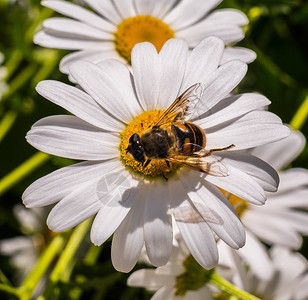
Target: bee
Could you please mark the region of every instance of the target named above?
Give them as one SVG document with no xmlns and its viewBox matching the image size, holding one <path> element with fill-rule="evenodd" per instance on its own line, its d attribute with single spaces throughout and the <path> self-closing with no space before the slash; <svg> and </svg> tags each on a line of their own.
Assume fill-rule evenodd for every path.
<svg viewBox="0 0 308 300">
<path fill-rule="evenodd" d="M 194 123 L 185 121 L 194 114 L 197 104 L 201 97 L 202 91 L 201 84 L 198 83 L 193 85 L 181 94 L 159 118 L 157 122 L 152 125 L 141 133 L 135 133 L 130 137 L 128 146 L 125 150 L 131 154 L 136 161 L 142 164 L 144 169 L 153 160 L 161 159 L 165 160 L 166 164 L 170 169 L 170 162 L 178 163 L 204 173 L 217 176 L 228 176 L 228 171 L 224 165 L 217 159 L 213 157 L 209 158 L 213 152 L 227 150 L 235 146 L 233 144 L 222 148 L 205 150 L 206 142 L 206 136 L 204 131 Z"/>
</svg>

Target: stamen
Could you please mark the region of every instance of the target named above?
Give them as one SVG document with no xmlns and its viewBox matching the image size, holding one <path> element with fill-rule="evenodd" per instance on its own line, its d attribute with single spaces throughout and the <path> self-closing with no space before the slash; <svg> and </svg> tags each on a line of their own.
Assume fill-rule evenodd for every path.
<svg viewBox="0 0 308 300">
<path fill-rule="evenodd" d="M 170 39 L 175 37 L 172 29 L 166 24 L 159 19 L 151 16 L 136 16 L 124 20 L 123 22 L 119 24 L 117 30 L 114 34 L 115 38 L 114 42 L 115 42 L 116 49 L 120 56 L 126 59 L 128 63 L 130 63 L 131 57 L 131 52 L 134 46 L 138 43 L 145 42 L 149 42 L 153 44 L 159 52 L 166 41 Z"/>
<path fill-rule="evenodd" d="M 139 134 L 141 137 L 143 132 L 144 132 L 150 128 L 157 122 L 163 111 L 159 110 L 153 111 L 147 111 L 136 117 L 133 121 L 129 123 L 125 129 L 121 134 L 120 152 L 122 161 L 125 166 L 132 171 L 149 179 L 152 179 L 156 177 L 165 178 L 167 174 L 169 176 L 177 170 L 180 164 L 169 162 L 169 168 L 165 159 L 152 159 L 150 163 L 145 167 L 134 159 L 132 155 L 126 151 L 128 146 L 130 137 L 135 133 Z"/>
<path fill-rule="evenodd" d="M 240 198 L 239 197 L 229 193 L 226 191 L 220 188 L 219 188 L 223 194 L 227 197 L 229 201 L 232 205 L 236 211 L 239 217 L 240 216 L 241 216 L 244 211 L 246 210 L 247 206 L 248 205 L 246 201 Z"/>
</svg>

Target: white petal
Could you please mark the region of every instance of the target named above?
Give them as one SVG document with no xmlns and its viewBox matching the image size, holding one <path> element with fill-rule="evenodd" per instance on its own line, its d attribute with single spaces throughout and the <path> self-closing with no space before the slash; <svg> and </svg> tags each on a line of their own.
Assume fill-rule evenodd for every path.
<svg viewBox="0 0 308 300">
<path fill-rule="evenodd" d="M 192 3 L 191 0 L 183 0 L 179 1 L 178 5 L 173 8 L 164 18 L 164 22 L 168 23 L 173 30 L 178 30 L 185 27 L 189 26 L 197 21 L 205 15 L 212 9 L 218 5 L 222 0 L 209 0 L 205 1 L 201 0 L 195 0 Z"/>
<path fill-rule="evenodd" d="M 124 124 L 123 124 L 108 114 L 87 94 L 81 90 L 69 85 L 67 85 L 61 82 L 49 80 L 45 80 L 47 81 L 42 81 L 37 85 L 36 89 L 40 95 L 41 95 L 52 102 L 64 108 L 83 120 L 93 125 L 101 128 L 107 130 L 120 132 L 120 131 L 124 130 Z"/>
<path fill-rule="evenodd" d="M 119 152 L 118 147 L 120 142 L 120 138 L 107 132 L 104 132 L 97 128 L 73 116 L 60 115 L 58 116 L 52 116 L 44 118 L 35 123 L 32 128 L 27 134 L 26 139 L 30 144 L 41 151 L 54 155 L 60 156 L 73 159 L 88 160 L 102 160 L 119 156 Z"/>
<path fill-rule="evenodd" d="M 302 240 L 300 235 L 296 232 L 290 228 L 289 224 L 284 217 L 282 218 L 278 216 L 276 218 L 276 213 L 267 212 L 264 208 L 262 213 L 253 211 L 247 210 L 243 216 L 242 220 L 246 227 L 263 241 L 271 245 L 276 244 L 287 246 L 285 247 L 296 249 L 300 247 Z"/>
<path fill-rule="evenodd" d="M 240 60 L 248 64 L 252 62 L 256 59 L 256 53 L 253 51 L 249 49 L 241 47 L 226 47 L 221 61 L 221 64 L 223 64 L 229 61 L 234 60 Z"/>
<path fill-rule="evenodd" d="M 280 179 L 280 185 L 278 191 L 275 195 L 279 196 L 284 193 L 299 190 L 300 188 L 304 189 L 303 188 L 308 185 L 308 171 L 307 169 L 297 168 L 292 168 L 279 173 Z"/>
<path fill-rule="evenodd" d="M 211 36 L 215 36 L 223 40 L 225 44 L 228 44 L 236 42 L 244 38 L 244 31 L 240 26 L 248 23 L 247 17 L 241 12 L 236 10 L 228 9 L 221 10 L 217 10 L 210 14 L 210 15 L 189 27 L 183 29 L 177 32 L 177 37 L 186 39 L 190 46 L 190 47 L 194 47 L 201 40 L 206 37 Z"/>
<path fill-rule="evenodd" d="M 115 6 L 121 16 L 123 20 L 130 17 L 136 16 L 137 13 L 135 8 L 134 1 L 132 0 L 113 0 Z"/>
<path fill-rule="evenodd" d="M 177 37 L 186 39 L 190 46 L 190 47 L 194 47 L 204 38 L 210 36 L 215 36 L 223 40 L 225 44 L 233 43 L 243 39 L 244 35 L 244 31 L 240 26 L 247 24 L 248 20 L 246 16 L 241 12 L 236 10 L 230 9 L 223 9 L 217 10 L 210 14 L 206 17 L 186 28 L 182 29 L 177 32 Z"/>
<path fill-rule="evenodd" d="M 297 277 L 304 273 L 307 269 L 308 265 L 307 261 L 304 256 L 297 252 L 294 252 L 288 248 L 277 246 L 276 245 L 270 249 L 270 254 L 276 269 L 280 270 L 280 282 L 283 286 L 287 284 L 294 280 L 298 279 Z"/>
<path fill-rule="evenodd" d="M 172 247 L 172 238 L 173 240 L 170 208 L 168 186 L 165 182 L 152 182 L 148 189 L 148 195 L 146 200 L 144 218 L 144 236 L 146 249 L 150 261 L 153 265 L 158 266 L 166 264 L 170 258 Z"/>
<path fill-rule="evenodd" d="M 47 211 L 47 209 L 41 208 L 33 208 L 29 209 L 24 207 L 24 205 L 20 204 L 18 204 L 13 207 L 13 213 L 16 218 L 20 224 L 22 228 L 24 228 L 28 231 L 34 232 L 38 232 L 43 229 L 42 228 L 42 220 L 44 224 L 45 222 Z"/>
<path fill-rule="evenodd" d="M 112 172 L 105 174 L 103 179 L 107 182 L 101 182 L 101 184 L 106 186 L 107 190 L 102 190 L 98 187 L 100 194 L 101 200 L 104 204 L 99 211 L 94 220 L 91 230 L 91 235 L 90 233 L 91 241 L 96 245 L 100 245 L 106 241 L 114 232 L 119 226 L 130 210 L 140 190 L 137 185 L 139 182 L 132 178 L 129 172 L 123 170 L 121 173 Z M 116 182 L 115 182 L 116 186 L 108 186 L 107 183 L 114 180 L 116 177 Z"/>
<path fill-rule="evenodd" d="M 110 59 L 109 60 L 105 60 L 96 64 L 100 67 L 116 82 L 121 82 L 120 91 L 119 93 L 117 89 L 117 94 L 119 94 L 123 97 L 122 101 L 118 103 L 122 108 L 125 112 L 130 114 L 133 119 L 138 115 L 142 113 L 142 109 L 136 97 L 135 88 L 132 83 L 132 75 L 127 65 L 115 59 Z"/>
<path fill-rule="evenodd" d="M 127 281 L 127 284 L 130 286 L 139 287 L 143 287 L 152 290 L 156 290 L 164 286 L 173 284 L 174 283 L 171 276 L 169 275 L 161 275 L 163 274 L 158 275 L 156 272 L 157 269 L 143 269 L 136 271 L 132 274 L 130 276 Z"/>
<path fill-rule="evenodd" d="M 185 295 L 183 300 L 214 300 L 212 293 L 208 287 L 208 285 L 205 285 L 199 289 L 195 291 L 188 291 Z"/>
<path fill-rule="evenodd" d="M 270 165 L 254 156 L 242 151 L 235 151 L 231 152 L 223 151 L 218 154 L 223 158 L 222 162 L 229 166 L 229 165 L 240 170 L 250 176 L 266 191 L 275 192 L 277 189 L 279 182 L 279 177 L 277 173 Z"/>
<path fill-rule="evenodd" d="M 91 7 L 105 18 L 110 20 L 110 21 L 116 25 L 122 21 L 122 18 L 114 5 L 112 1 L 108 0 L 104 1 L 88 0 L 85 0 L 86 3 Z"/>
<path fill-rule="evenodd" d="M 234 9 L 220 9 L 212 12 L 207 18 L 208 21 L 211 21 L 211 23 L 217 25 L 221 23 L 228 24 L 228 25 L 241 26 L 247 25 L 249 21 L 248 20 L 247 16 L 242 12 L 238 10 Z"/>
<path fill-rule="evenodd" d="M 299 189 L 291 190 L 288 192 L 283 193 L 279 193 L 279 189 L 275 194 L 271 194 L 267 195 L 270 201 L 268 202 L 271 207 L 271 209 L 282 208 L 291 208 L 308 209 L 308 188 L 304 188 L 302 187 Z"/>
<path fill-rule="evenodd" d="M 146 1 L 142 0 L 136 0 L 134 1 L 136 8 L 137 14 L 140 15 L 148 15 L 152 16 L 152 12 L 154 9 L 156 4 L 155 1 L 151 0 Z"/>
<path fill-rule="evenodd" d="M 113 265 L 116 270 L 123 272 L 128 272 L 132 270 L 136 263 L 140 254 L 144 241 L 143 231 L 145 198 L 145 194 L 142 190 L 138 198 L 135 199 L 133 205 L 131 209 L 121 224 L 115 232 L 113 237 L 111 251 L 111 257 Z M 139 186 L 140 189 L 144 188 L 143 186 Z"/>
<path fill-rule="evenodd" d="M 102 48 L 102 49 L 106 48 L 106 42 L 102 41 L 90 40 L 84 39 L 80 39 L 51 35 L 43 31 L 40 31 L 34 35 L 34 43 L 39 45 L 45 47 L 60 49 L 75 50 L 95 48 Z M 108 41 L 107 43 L 108 47 L 110 47 L 110 43 Z"/>
<path fill-rule="evenodd" d="M 66 74 L 69 74 L 69 69 L 70 65 L 79 60 L 82 60 L 96 64 L 101 61 L 105 59 L 111 58 L 115 58 L 124 62 L 124 60 L 119 56 L 117 52 L 114 48 L 114 44 L 110 42 L 110 46 L 109 49 L 90 49 L 78 51 L 69 54 L 64 57 L 60 62 L 60 71 Z"/>
<path fill-rule="evenodd" d="M 45 176 L 40 178 L 30 185 L 25 191 L 22 196 L 23 202 L 27 207 L 37 207 L 50 205 L 60 200 L 78 188 L 82 184 L 102 176 L 102 175 L 111 170 L 117 170 L 123 166 L 119 160 L 107 160 L 109 161 L 95 162 L 84 162 L 68 166 L 55 171 Z"/>
<path fill-rule="evenodd" d="M 236 146 L 229 150 L 231 151 L 246 149 L 262 145 L 271 142 L 279 140 L 288 136 L 290 132 L 288 127 L 282 125 L 280 119 L 275 114 L 264 111 L 253 111 L 235 120 L 223 123 L 214 127 L 205 129 L 207 140 L 206 149 L 221 148 L 233 144 Z"/>
<path fill-rule="evenodd" d="M 166 14 L 174 4 L 177 0 L 151 0 L 147 1 L 141 0 L 135 0 L 136 9 L 137 9 L 139 15 L 150 15 L 154 17 L 160 18 Z"/>
<path fill-rule="evenodd" d="M 267 98 L 262 95 L 255 93 L 249 93 L 243 94 L 233 95 L 219 102 L 213 107 L 204 114 L 198 119 L 194 121 L 195 123 L 203 128 L 210 128 L 241 116 L 247 113 L 255 110 L 260 109 L 270 104 L 270 102 Z"/>
<path fill-rule="evenodd" d="M 211 36 L 215 36 L 220 39 L 226 44 L 230 44 L 242 40 L 244 37 L 244 33 L 242 29 L 238 27 L 230 26 L 221 24 L 219 27 L 208 24 L 206 18 L 204 21 L 190 27 L 177 32 L 176 37 L 179 38 L 185 39 L 191 48 L 195 47 L 201 39 Z"/>
<path fill-rule="evenodd" d="M 203 180 L 197 172 L 191 171 L 190 176 L 180 177 L 181 182 L 185 188 L 188 195 L 198 210 L 198 205 L 204 205 L 217 217 L 217 221 L 205 220 L 214 232 L 225 242 L 231 247 L 237 249 L 241 247 L 245 244 L 245 230 L 234 209 L 230 203 L 222 193 L 215 187 L 211 184 Z"/>
<path fill-rule="evenodd" d="M 213 233 L 209 226 L 206 222 L 198 222 L 180 221 L 181 218 L 178 218 L 177 224 L 187 247 L 197 262 L 205 268 L 210 269 L 216 266 L 218 261 L 218 253 L 215 239 L 214 238 Z M 171 198 L 171 203 L 174 213 L 179 213 L 182 211 L 177 208 L 192 206 L 188 201 L 188 197 L 186 192 L 179 183 L 180 182 L 170 179 L 169 182 L 169 187 Z M 195 210 L 191 210 L 191 217 L 194 217 Z M 178 215 L 175 215 L 176 220 Z"/>
<path fill-rule="evenodd" d="M 130 80 L 130 73 L 127 67 L 120 62 L 115 60 L 106 60 L 101 63 L 100 66 L 84 61 L 79 61 L 70 66 L 70 72 L 78 83 L 95 101 L 101 105 L 112 115 L 125 123 L 128 123 L 142 110 L 136 100 Z"/>
<path fill-rule="evenodd" d="M 190 53 L 188 57 L 186 70 L 184 80 L 182 86 L 181 92 L 184 92 L 187 88 L 196 83 L 202 82 L 208 78 L 219 66 L 224 48 L 224 46 L 221 40 L 215 37 L 210 37 L 205 39 L 196 46 Z"/>
<path fill-rule="evenodd" d="M 173 300 L 171 299 L 177 300 L 173 298 L 173 288 L 168 286 L 166 286 L 161 288 L 151 297 L 151 299 L 149 300 Z"/>
<path fill-rule="evenodd" d="M 175 39 L 171 39 L 166 42 L 161 50 L 159 54 L 159 58 L 160 68 L 162 76 L 160 76 L 159 97 L 158 102 L 156 106 L 157 109 L 165 109 L 169 107 L 173 101 L 177 98 L 183 78 L 185 70 L 187 57 L 188 53 L 188 46 L 186 42 L 182 40 Z"/>
<path fill-rule="evenodd" d="M 225 164 L 229 172 L 229 175 L 225 177 L 219 177 L 210 175 L 206 175 L 204 178 L 208 181 L 217 186 L 245 200 L 254 204 L 259 205 L 264 204 L 266 197 L 264 191 L 257 182 L 248 175 L 242 171 L 230 165 Z"/>
<path fill-rule="evenodd" d="M 17 255 L 19 252 L 24 251 L 28 249 L 32 249 L 34 248 L 33 241 L 30 237 L 22 236 L 16 236 L 11 238 L 5 239 L 1 239 L 0 244 L 0 253 L 3 255 Z"/>
<path fill-rule="evenodd" d="M 202 82 L 204 90 L 201 100 L 204 107 L 204 111 L 200 111 L 200 114 L 209 110 L 213 107 L 220 101 L 226 97 L 237 85 L 241 81 L 245 74 L 247 70 L 247 65 L 240 61 L 231 61 L 223 65 L 213 72 L 206 78 L 202 78 Z"/>
<path fill-rule="evenodd" d="M 99 29 L 109 32 L 114 32 L 116 28 L 110 23 L 106 21 L 105 20 L 94 13 L 75 4 L 66 1 L 48 0 L 44 0 L 46 1 L 42 1 L 42 6 L 43 5 L 52 9 L 62 14 L 73 18 L 83 22 L 92 26 Z"/>
<path fill-rule="evenodd" d="M 291 134 L 284 139 L 256 148 L 252 150 L 253 155 L 257 156 L 264 160 L 275 168 L 279 170 L 285 167 L 295 159 L 300 153 L 303 149 L 306 141 L 304 135 L 299 131 L 291 130 Z"/>
<path fill-rule="evenodd" d="M 66 18 L 55 17 L 47 19 L 43 23 L 44 30 L 47 34 L 54 35 L 60 37 L 74 38 L 78 39 L 95 40 L 107 40 L 112 41 L 114 37 L 112 34 L 95 28 L 94 27 L 80 22 Z"/>
<path fill-rule="evenodd" d="M 303 275 L 298 280 L 296 288 L 294 292 L 294 298 L 296 299 L 303 300 L 308 298 L 308 277 L 307 273 Z"/>
<path fill-rule="evenodd" d="M 159 94 L 160 78 L 160 67 L 159 58 L 155 47 L 151 44 L 146 42 L 138 44 L 133 48 L 131 56 L 131 61 L 137 95 L 141 105 L 144 110 L 154 110 L 158 101 Z"/>
<path fill-rule="evenodd" d="M 98 196 L 96 188 L 98 182 L 100 179 L 100 177 L 82 184 L 71 193 L 62 199 L 51 211 L 48 217 L 47 222 L 48 227 L 52 230 L 56 232 L 64 231 L 73 227 L 81 223 L 92 216 L 97 213 L 102 206 L 103 205 Z"/>
<path fill-rule="evenodd" d="M 251 233 L 247 229 L 246 234 L 246 243 L 243 248 L 238 250 L 238 254 L 244 259 L 251 269 L 254 274 L 263 280 L 269 280 L 273 276 L 274 270 L 273 265 L 267 251 L 266 247 Z"/>
</svg>

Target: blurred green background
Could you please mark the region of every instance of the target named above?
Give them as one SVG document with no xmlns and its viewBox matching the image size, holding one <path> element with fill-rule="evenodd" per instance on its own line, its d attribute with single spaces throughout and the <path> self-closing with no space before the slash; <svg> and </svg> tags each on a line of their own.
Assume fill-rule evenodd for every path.
<svg viewBox="0 0 308 300">
<path fill-rule="evenodd" d="M 0 129 L 9 128 L 5 135 L 0 135 L 0 178 L 4 177 L 37 152 L 25 140 L 26 133 L 34 122 L 47 115 L 65 113 L 62 109 L 39 96 L 34 89 L 39 80 L 50 79 L 68 82 L 67 77 L 59 72 L 58 67 L 59 60 L 67 52 L 39 47 L 32 43 L 33 34 L 42 20 L 55 14 L 50 10 L 42 7 L 37 0 L 6 1 L 0 0 L 0 50 L 4 55 L 4 63 L 7 74 L 3 76 L 8 86 L 0 103 Z M 219 7 L 235 7 L 246 13 L 250 21 L 246 29 L 246 38 L 237 45 L 253 49 L 258 56 L 256 61 L 249 65 L 249 72 L 238 88 L 238 92 L 257 91 L 268 97 L 273 102 L 268 109 L 279 115 L 285 124 L 290 122 L 308 95 L 308 1 L 284 0 L 226 0 Z M 110 259 L 110 241 L 100 250 L 98 263 L 90 267 L 80 260 L 74 267 L 71 283 L 59 285 L 61 292 L 61 299 L 70 299 L 73 288 L 78 286 L 78 276 L 85 275 L 82 286 L 85 291 L 81 298 L 87 299 L 91 296 L 95 299 L 150 299 L 150 293 L 139 289 L 127 288 L 125 284 L 127 275 L 114 272 Z M 36 169 L 17 183 L 2 190 L 0 196 L 0 240 L 24 234 L 18 221 L 12 211 L 14 206 L 21 203 L 21 196 L 26 187 L 36 179 L 71 162 L 57 157 L 46 160 Z M 16 283 L 16 270 L 6 256 L 0 256 L 1 270 L 11 282 Z M 308 146 L 292 164 L 293 167 L 308 168 Z M 306 238 L 301 252 L 308 258 L 308 242 Z M 302 124 L 302 132 L 308 137 L 308 122 Z M 5 280 L 0 273 L 0 281 Z"/>
</svg>

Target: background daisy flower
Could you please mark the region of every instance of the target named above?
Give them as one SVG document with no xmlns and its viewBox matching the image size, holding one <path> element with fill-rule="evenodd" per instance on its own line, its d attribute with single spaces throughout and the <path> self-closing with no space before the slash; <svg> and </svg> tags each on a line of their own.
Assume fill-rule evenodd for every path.
<svg viewBox="0 0 308 300">
<path fill-rule="evenodd" d="M 22 204 L 14 206 L 14 215 L 20 224 L 21 230 L 25 235 L 1 240 L 0 243 L 0 253 L 3 255 L 9 256 L 12 263 L 18 270 L 18 275 L 16 279 L 19 283 L 27 275 L 34 265 L 41 252 L 49 241 L 52 235 L 45 223 L 47 212 L 45 208 L 40 208 L 26 209 Z"/>
<path fill-rule="evenodd" d="M 2 66 L 4 60 L 4 56 L 3 53 L 0 52 L 0 102 L 3 94 L 4 93 L 5 93 L 7 89 L 7 85 L 4 81 L 3 79 L 4 79 L 7 73 L 6 67 Z"/>
<path fill-rule="evenodd" d="M 179 1 L 171 0 L 119 0 L 115 1 L 107 0 L 89 0 L 85 1 L 93 11 L 65 1 L 49 0 L 41 2 L 44 5 L 68 17 L 56 17 L 47 19 L 43 23 L 43 29 L 35 35 L 34 42 L 42 46 L 61 49 L 79 50 L 64 57 L 60 64 L 60 70 L 65 73 L 69 73 L 69 64 L 81 59 L 96 63 L 105 58 L 115 58 L 120 59 L 126 63 L 130 63 L 132 50 L 135 44 L 142 42 L 151 42 L 158 52 L 169 38 L 182 38 L 188 41 L 190 49 L 194 47 L 204 38 L 210 36 L 217 36 L 223 40 L 225 44 L 232 44 L 244 38 L 244 32 L 242 27 L 248 23 L 247 17 L 242 12 L 232 9 L 213 10 L 222 0 L 199 1 L 183 0 Z M 235 58 L 251 63 L 255 58 L 255 53 L 248 49 L 237 47 L 231 47 L 226 50 L 222 59 L 222 63 Z"/>
<path fill-rule="evenodd" d="M 308 280 L 308 264 L 306 259 L 302 255 L 291 250 L 277 245 L 273 246 L 269 251 L 269 256 L 272 262 L 273 268 L 274 271 L 269 279 L 260 278 L 255 276 L 255 275 L 243 262 L 236 251 L 231 251 L 222 245 L 225 250 L 224 254 L 224 263 L 233 269 L 233 277 L 232 282 L 240 288 L 262 299 L 279 300 L 303 300 L 308 298 L 308 290 L 307 286 Z M 233 252 L 229 255 L 227 258 L 227 252 Z"/>
<path fill-rule="evenodd" d="M 286 167 L 298 156 L 305 146 L 305 138 L 301 132 L 292 130 L 290 136 L 282 140 L 252 149 L 251 153 L 266 161 L 276 169 L 281 170 L 279 173 L 280 179 L 280 184 L 277 193 L 267 193 L 267 201 L 264 206 L 258 207 L 239 201 L 237 210 L 246 229 L 247 238 L 245 246 L 239 250 L 239 254 L 244 258 L 256 275 L 262 278 L 268 278 L 272 276 L 273 272 L 270 260 L 267 255 L 267 251 L 260 241 L 260 240 L 269 245 L 278 245 L 293 249 L 299 249 L 302 244 L 302 235 L 308 235 L 308 216 L 307 212 L 308 204 L 308 170 L 300 168 L 294 168 L 283 170 Z M 235 197 L 231 196 L 231 201 L 235 203 L 239 199 Z"/>
<path fill-rule="evenodd" d="M 142 287 L 155 293 L 150 300 L 165 300 L 180 299 L 184 300 L 205 299 L 210 300 L 214 299 L 212 291 L 208 284 L 206 276 L 211 272 L 204 269 L 199 265 L 196 262 L 191 256 L 183 241 L 179 237 L 177 245 L 174 245 L 170 259 L 166 265 L 155 269 L 151 268 L 141 269 L 136 271 L 130 275 L 127 281 L 127 286 Z M 221 266 L 222 272 L 225 272 L 225 267 Z M 220 267 L 219 265 L 214 269 L 219 271 Z"/>
<path fill-rule="evenodd" d="M 189 250 L 197 261 L 207 269 L 217 265 L 218 255 L 214 233 L 230 246 L 236 249 L 243 246 L 245 241 L 244 229 L 231 204 L 217 186 L 254 204 L 263 204 L 266 199 L 265 191 L 276 191 L 278 182 L 277 174 L 270 166 L 258 158 L 241 151 L 286 137 L 290 131 L 276 115 L 262 109 L 270 103 L 266 98 L 258 94 L 229 95 L 245 75 L 248 66 L 242 61 L 232 61 L 220 66 L 224 45 L 222 40 L 212 37 L 206 39 L 190 52 L 186 41 L 176 39 L 168 40 L 158 55 L 155 47 L 149 43 L 137 44 L 132 53 L 132 74 L 127 66 L 116 60 L 105 60 L 97 65 L 81 60 L 70 67 L 71 74 L 82 90 L 56 81 L 42 81 L 37 87 L 37 91 L 44 97 L 70 111 L 73 115 L 60 115 L 43 118 L 35 124 L 27 135 L 27 141 L 39 150 L 55 155 L 85 161 L 56 171 L 34 182 L 23 194 L 23 201 L 27 207 L 43 206 L 56 203 L 47 220 L 48 226 L 55 231 L 66 230 L 96 214 L 91 231 L 91 239 L 94 244 L 101 245 L 114 233 L 111 252 L 113 264 L 117 270 L 130 271 L 136 263 L 144 243 L 150 262 L 158 267 L 167 263 L 171 254 L 173 234 L 172 229 L 172 217 L 174 218 Z M 201 83 L 203 91 L 193 122 L 205 130 L 207 143 L 204 149 L 222 148 L 233 143 L 235 147 L 227 151 L 221 151 L 207 157 L 209 164 L 222 161 L 228 176 L 215 176 L 184 168 L 173 167 L 167 171 L 165 160 L 153 160 L 145 170 L 126 150 L 132 133 L 141 132 L 156 121 L 164 110 L 186 89 L 196 83 Z"/>
</svg>

